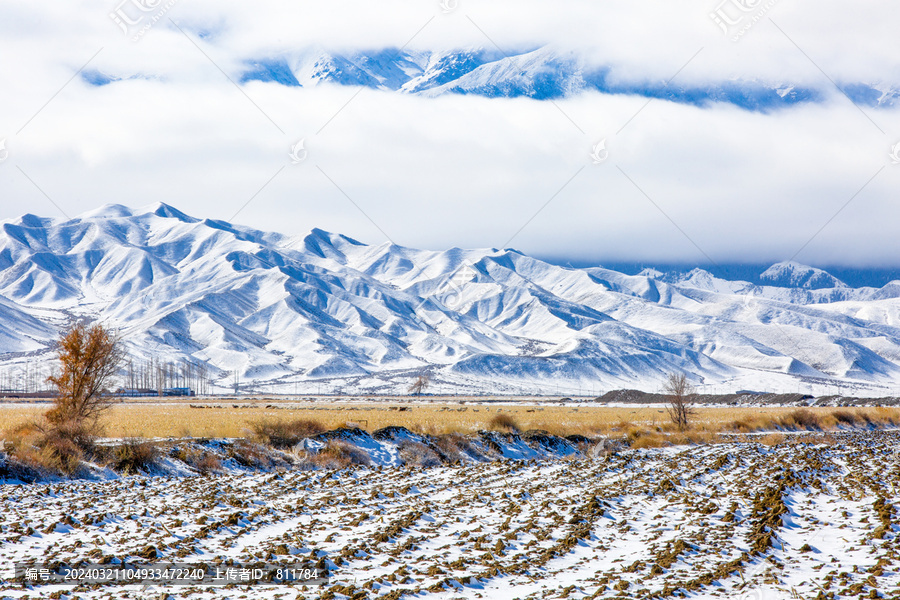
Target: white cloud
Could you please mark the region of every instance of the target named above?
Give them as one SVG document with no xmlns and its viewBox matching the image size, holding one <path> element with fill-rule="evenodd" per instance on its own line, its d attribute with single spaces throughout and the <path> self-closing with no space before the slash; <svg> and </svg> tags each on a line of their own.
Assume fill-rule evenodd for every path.
<svg viewBox="0 0 900 600">
<path fill-rule="evenodd" d="M 524 251 L 577 258 L 705 262 L 704 252 L 718 262 L 783 259 L 794 255 L 883 165 L 884 169 L 796 258 L 814 263 L 896 263 L 897 242 L 891 226 L 900 216 L 894 197 L 900 170 L 886 155 L 900 136 L 899 111 L 865 109 L 885 135 L 836 90 L 821 104 L 806 104 L 764 115 L 722 105 L 702 109 L 633 97 L 586 94 L 559 102 L 453 96 L 426 99 L 368 90 L 334 86 L 300 89 L 255 82 L 238 89 L 179 31 L 163 19 L 138 42 L 127 41 L 108 16 L 116 4 L 79 3 L 46 5 L 18 2 L 0 8 L 0 53 L 17 58 L 0 64 L 0 107 L 0 138 L 7 137 L 10 157 L 0 165 L 1 219 L 31 212 L 51 216 L 56 209 L 17 169 L 21 168 L 70 216 L 108 202 L 136 205 L 162 200 L 196 216 L 228 219 L 258 191 L 236 220 L 257 227 L 296 234 L 317 226 L 375 243 L 384 239 L 379 227 L 398 243 L 429 248 L 502 245 L 533 217 L 510 244 Z M 724 39 L 707 15 L 715 3 L 649 1 L 630 3 L 465 2 L 449 15 L 441 15 L 438 2 L 255 3 L 178 1 L 168 13 L 230 77 L 236 77 L 243 59 L 291 52 L 315 44 L 336 48 L 401 46 L 427 22 L 411 48 L 490 46 L 480 28 L 504 50 L 553 43 L 579 48 L 630 79 L 667 79 L 700 48 L 704 49 L 678 76 L 680 82 L 702 83 L 732 77 L 786 81 L 829 88 L 827 78 L 768 20 L 759 21 L 739 43 Z M 900 8 L 873 3 L 792 3 L 782 0 L 768 14 L 834 80 L 899 82 L 892 24 Z M 139 74 L 147 77 L 94 88 L 75 78 L 20 132 L 16 133 L 101 46 L 91 66 L 109 74 Z M 590 147 L 606 137 L 611 157 L 601 165 L 591 165 Z M 304 137 L 310 158 L 291 166 L 288 150 Z M 582 166 L 583 170 L 541 211 L 537 212 Z M 653 200 L 642 196 L 622 170 Z"/>
</svg>

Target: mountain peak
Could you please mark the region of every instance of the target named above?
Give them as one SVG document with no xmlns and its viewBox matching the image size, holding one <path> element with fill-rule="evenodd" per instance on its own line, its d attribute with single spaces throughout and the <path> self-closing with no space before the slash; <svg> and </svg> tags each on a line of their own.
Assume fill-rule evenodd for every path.
<svg viewBox="0 0 900 600">
<path fill-rule="evenodd" d="M 54 223 L 54 219 L 45 217 L 41 217 L 27 212 L 18 219 L 13 221 L 13 223 L 26 227 L 39 228 L 49 227 Z"/>
<path fill-rule="evenodd" d="M 663 277 L 664 273 L 657 269 L 652 267 L 643 268 L 638 274 L 636 275 L 653 279 L 659 279 Z"/>
<path fill-rule="evenodd" d="M 760 281 L 778 287 L 788 287 L 801 288 L 813 290 L 818 289 L 841 288 L 849 287 L 845 283 L 823 270 L 792 261 L 785 261 L 774 264 L 760 275 Z"/>
<path fill-rule="evenodd" d="M 336 235 L 328 231 L 324 230 L 320 228 L 314 227 L 309 232 L 307 235 L 311 237 L 322 238 L 326 239 L 331 240 L 334 235 Z"/>
<path fill-rule="evenodd" d="M 316 239 L 324 241 L 331 245 L 345 244 L 349 244 L 357 246 L 363 246 L 363 243 L 344 235 L 327 231 L 320 228 L 312 228 L 308 233 L 303 236 L 303 239 Z"/>
<path fill-rule="evenodd" d="M 109 203 L 97 208 L 77 215 L 79 219 L 117 218 L 126 218 L 134 216 L 132 209 L 123 205 L 114 203 Z"/>
<path fill-rule="evenodd" d="M 308 233 L 290 238 L 287 243 L 287 247 L 304 250 L 322 258 L 329 258 L 342 263 L 346 260 L 343 251 L 348 245 L 357 246 L 364 246 L 360 242 L 340 234 L 335 234 L 319 228 L 312 228 Z"/>
<path fill-rule="evenodd" d="M 140 212 L 144 214 L 153 214 L 160 217 L 167 218 L 173 218 L 188 223 L 194 223 L 199 222 L 199 219 L 194 218 L 163 202 L 157 202 L 141 208 Z"/>
</svg>

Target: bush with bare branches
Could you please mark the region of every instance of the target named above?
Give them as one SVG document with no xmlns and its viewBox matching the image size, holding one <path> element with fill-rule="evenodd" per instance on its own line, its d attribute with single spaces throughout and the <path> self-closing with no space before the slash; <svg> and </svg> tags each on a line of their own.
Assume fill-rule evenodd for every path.
<svg viewBox="0 0 900 600">
<path fill-rule="evenodd" d="M 688 427 L 690 421 L 695 414 L 694 410 L 688 403 L 689 398 L 693 393 L 693 389 L 684 373 L 673 373 L 669 375 L 664 387 L 665 392 L 669 397 L 669 402 L 667 406 L 668 415 L 675 426 L 682 432 Z"/>
<path fill-rule="evenodd" d="M 419 375 L 409 388 L 408 392 L 419 397 L 430 384 L 430 376 L 422 374 L 424 375 Z"/>
</svg>

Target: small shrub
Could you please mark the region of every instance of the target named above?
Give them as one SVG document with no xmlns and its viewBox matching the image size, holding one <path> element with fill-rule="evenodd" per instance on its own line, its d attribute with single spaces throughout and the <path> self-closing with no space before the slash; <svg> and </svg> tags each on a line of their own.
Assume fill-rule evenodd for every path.
<svg viewBox="0 0 900 600">
<path fill-rule="evenodd" d="M 634 437 L 631 441 L 630 447 L 635 449 L 650 448 L 657 448 L 671 445 L 671 443 L 667 436 L 654 432 L 641 432 Z"/>
<path fill-rule="evenodd" d="M 443 459 L 448 462 L 452 462 L 466 460 L 469 455 L 476 456 L 481 456 L 481 453 L 476 450 L 464 435 L 457 433 L 449 433 L 436 436 L 432 439 L 433 446 L 443 455 Z"/>
<path fill-rule="evenodd" d="M 337 470 L 345 468 L 354 464 L 363 465 L 369 465 L 370 461 L 368 456 L 365 452 L 354 446 L 345 442 L 338 440 L 329 440 L 324 448 L 314 455 L 309 458 L 312 463 L 320 468 Z"/>
<path fill-rule="evenodd" d="M 172 456 L 183 462 L 197 471 L 202 474 L 206 474 L 220 471 L 222 467 L 221 460 L 215 455 L 209 452 L 187 446 L 178 448 L 172 452 Z"/>
<path fill-rule="evenodd" d="M 735 420 L 725 425 L 723 429 L 729 431 L 740 433 L 749 433 L 758 429 L 761 425 L 755 420 L 753 420 L 748 417 Z"/>
<path fill-rule="evenodd" d="M 875 408 L 871 421 L 876 422 L 883 426 L 896 426 L 898 423 L 897 409 L 881 406 Z M 867 420 L 869 420 L 869 414 L 864 414 Z"/>
<path fill-rule="evenodd" d="M 90 438 L 84 438 L 82 429 L 67 422 L 54 427 L 33 423 L 24 424 L 6 432 L 6 438 L 11 446 L 11 453 L 25 465 L 39 470 L 68 475 L 73 474 L 79 469 L 85 454 L 85 447 L 90 447 Z"/>
<path fill-rule="evenodd" d="M 642 427 L 629 423 L 622 428 L 622 432 L 624 433 L 624 439 L 630 443 L 632 443 L 642 436 L 649 435 L 651 432 Z"/>
<path fill-rule="evenodd" d="M 15 455 L 19 454 L 28 446 L 36 443 L 43 431 L 34 423 L 30 423 L 21 424 L 5 431 L 4 436 L 7 446 L 11 453 Z"/>
<path fill-rule="evenodd" d="M 222 468 L 221 459 L 210 453 L 204 453 L 202 457 L 193 465 L 201 474 L 206 474 L 220 471 Z"/>
<path fill-rule="evenodd" d="M 306 419 L 299 419 L 288 421 L 260 421 L 250 426 L 255 441 L 279 448 L 288 448 L 295 445 L 305 438 L 322 432 L 326 429 L 317 421 Z"/>
<path fill-rule="evenodd" d="M 800 408 L 780 416 L 765 417 L 761 416 L 753 417 L 748 416 L 731 422 L 724 426 L 725 430 L 741 433 L 747 433 L 770 430 L 813 431 L 823 431 L 840 427 L 859 427 L 869 425 L 873 422 L 869 415 L 858 411 L 838 410 L 827 413 L 818 413 L 805 408 Z"/>
<path fill-rule="evenodd" d="M 410 430 L 421 435 L 430 436 L 434 436 L 440 434 L 441 430 L 435 423 L 429 422 L 417 422 L 410 425 Z"/>
<path fill-rule="evenodd" d="M 793 411 L 781 419 L 781 425 L 788 429 L 822 430 L 822 422 L 818 415 L 807 409 L 798 409 Z"/>
<path fill-rule="evenodd" d="M 100 430 L 96 425 L 74 420 L 57 422 L 48 427 L 44 428 L 45 434 L 48 438 L 64 439 L 78 447 L 83 452 L 92 452 L 95 448 L 94 444 L 95 434 Z"/>
<path fill-rule="evenodd" d="M 228 456 L 243 466 L 251 468 L 269 468 L 273 463 L 272 457 L 258 445 L 244 441 L 239 441 L 228 448 Z"/>
<path fill-rule="evenodd" d="M 399 446 L 399 455 L 401 462 L 405 465 L 411 465 L 419 467 L 430 467 L 442 464 L 440 457 L 430 448 L 424 444 L 417 442 L 402 442 Z"/>
<path fill-rule="evenodd" d="M 702 431 L 694 431 L 678 432 L 667 434 L 654 431 L 642 431 L 628 437 L 630 442 L 630 447 L 635 449 L 664 447 L 674 445 L 683 445 L 706 444 L 713 443 L 718 440 L 714 433 Z"/>
<path fill-rule="evenodd" d="M 839 426 L 842 425 L 852 427 L 858 426 L 860 414 L 859 413 L 855 413 L 848 410 L 836 410 L 831 413 L 831 415 Z"/>
<path fill-rule="evenodd" d="M 77 472 L 84 456 L 80 448 L 70 440 L 64 437 L 50 436 L 41 441 L 36 453 L 26 454 L 25 461 L 50 470 L 60 472 L 67 475 L 71 475 Z"/>
<path fill-rule="evenodd" d="M 159 455 L 159 449 L 152 442 L 129 439 L 118 445 L 111 448 L 109 452 L 109 465 L 113 470 L 123 473 L 137 473 L 146 470 L 154 464 Z"/>
<path fill-rule="evenodd" d="M 518 433 L 520 429 L 517 422 L 512 416 L 503 414 L 497 414 L 489 421 L 489 428 L 496 431 L 500 431 L 510 433 Z"/>
</svg>

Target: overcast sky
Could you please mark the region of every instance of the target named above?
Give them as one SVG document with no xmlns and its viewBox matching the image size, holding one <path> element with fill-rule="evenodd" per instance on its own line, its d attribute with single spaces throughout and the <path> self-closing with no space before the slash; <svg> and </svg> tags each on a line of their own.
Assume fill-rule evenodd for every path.
<svg viewBox="0 0 900 600">
<path fill-rule="evenodd" d="M 145 0 L 159 16 L 135 42 L 124 35 L 109 13 L 133 14 L 131 1 L 11 1 L 0 5 L 0 133 L 8 155 L 0 149 L 0 220 L 27 213 L 70 218 L 109 202 L 138 206 L 161 200 L 197 217 L 217 218 L 291 234 L 319 227 L 375 244 L 386 240 L 421 248 L 510 246 L 530 254 L 596 262 L 637 261 L 696 264 L 796 260 L 812 264 L 900 267 L 900 167 L 889 155 L 900 139 L 900 108 L 856 106 L 831 83 L 862 83 L 900 90 L 900 4 L 881 2 L 743 0 L 745 12 L 736 12 L 734 0 L 652 0 L 621 2 L 468 0 L 351 2 L 309 1 Z M 454 95 L 429 98 L 344 86 L 288 87 L 275 83 L 249 82 L 236 88 L 244 61 L 286 55 L 317 45 L 335 51 L 405 46 L 413 51 L 479 47 L 513 52 L 552 43 L 611 69 L 612 77 L 703 86 L 738 80 L 811 87 L 822 92 L 820 100 L 762 113 L 716 103 L 701 108 L 643 97 L 587 92 L 553 102 Z M 759 16 L 736 42 L 726 37 L 709 15 Z M 76 74 L 83 68 L 124 79 L 97 88 Z M 595 165 L 590 150 L 605 139 L 609 159 Z M 293 165 L 288 152 L 302 138 L 307 159 Z"/>
</svg>

